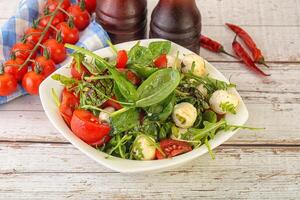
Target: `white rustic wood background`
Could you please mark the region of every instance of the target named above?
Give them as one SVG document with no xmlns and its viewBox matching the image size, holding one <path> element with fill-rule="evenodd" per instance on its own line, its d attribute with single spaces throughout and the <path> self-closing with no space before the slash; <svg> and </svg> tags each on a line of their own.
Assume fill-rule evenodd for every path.
<svg viewBox="0 0 300 200">
<path fill-rule="evenodd" d="M 182 167 L 161 173 L 129 175 L 117 173 L 107 169 L 88 158 L 67 142 L 55 129 L 49 122 L 44 113 L 38 97 L 28 96 L 16 100 L 6 105 L 0 106 L 0 199 L 31 199 L 158 199 L 295 199 L 300 199 L 300 0 L 198 0 L 203 18 L 203 33 L 219 40 L 230 50 L 231 42 L 234 35 L 224 27 L 224 22 L 230 22 L 243 25 L 255 39 L 264 52 L 269 63 L 272 67 L 267 71 L 273 75 L 268 78 L 260 78 L 252 74 L 240 64 L 225 56 L 215 55 L 204 50 L 200 53 L 213 64 L 236 84 L 248 107 L 250 114 L 249 125 L 260 127 L 266 127 L 266 131 L 260 132 L 241 131 L 225 144 L 216 149 L 216 160 L 212 160 L 206 155 Z M 18 0 L 0 0 L 0 25 L 15 12 Z M 157 1 L 149 0 L 151 9 Z"/>
</svg>

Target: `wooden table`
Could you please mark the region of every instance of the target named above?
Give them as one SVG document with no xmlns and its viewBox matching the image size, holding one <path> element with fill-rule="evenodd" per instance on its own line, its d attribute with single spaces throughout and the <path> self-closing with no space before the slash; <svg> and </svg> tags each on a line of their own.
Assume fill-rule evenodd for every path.
<svg viewBox="0 0 300 200">
<path fill-rule="evenodd" d="M 240 131 L 237 135 L 215 150 L 217 156 L 215 161 L 206 155 L 180 168 L 156 174 L 145 174 L 129 175 L 117 173 L 107 169 L 88 158 L 67 142 L 55 129 L 49 122 L 44 113 L 38 97 L 28 96 L 16 100 L 0 107 L 0 199 L 124 199 L 300 199 L 300 0 L 199 0 L 203 18 L 203 33 L 219 40 L 229 49 L 234 35 L 223 26 L 226 21 L 242 25 L 251 33 L 265 54 L 271 69 L 267 71 L 273 75 L 269 78 L 260 78 L 252 74 L 240 64 L 225 56 L 216 55 L 203 50 L 200 54 L 210 61 L 233 82 L 238 85 L 238 89 L 248 106 L 250 114 L 248 125 L 267 128 L 261 132 Z M 1 24 L 16 11 L 17 0 L 0 0 L 0 20 Z M 155 0 L 148 3 L 153 7 Z"/>
</svg>

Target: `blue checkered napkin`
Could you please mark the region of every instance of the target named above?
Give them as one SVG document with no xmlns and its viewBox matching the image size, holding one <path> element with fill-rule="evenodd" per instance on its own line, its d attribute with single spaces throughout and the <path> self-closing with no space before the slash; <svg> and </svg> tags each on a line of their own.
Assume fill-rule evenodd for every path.
<svg viewBox="0 0 300 200">
<path fill-rule="evenodd" d="M 13 45 L 22 38 L 25 30 L 31 25 L 32 21 L 38 17 L 41 12 L 46 0 L 21 0 L 18 7 L 16 15 L 10 18 L 0 29 L 0 61 L 1 63 L 10 58 L 10 50 Z M 109 38 L 105 30 L 98 24 L 93 20 L 90 24 L 81 34 L 80 41 L 76 44 L 90 50 L 96 50 L 101 48 L 107 46 L 106 42 Z M 18 97 L 22 96 L 26 94 L 25 90 L 19 85 L 17 91 L 13 94 L 6 97 L 0 97 L 0 104 L 6 103 Z M 64 63 L 62 63 L 56 67 L 61 67 Z M 77 0 L 70 0 L 74 3 Z"/>
</svg>

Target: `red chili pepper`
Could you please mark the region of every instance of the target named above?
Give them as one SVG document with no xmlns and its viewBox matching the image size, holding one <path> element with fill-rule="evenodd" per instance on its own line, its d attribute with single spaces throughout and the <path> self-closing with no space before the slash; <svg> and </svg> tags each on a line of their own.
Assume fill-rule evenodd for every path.
<svg viewBox="0 0 300 200">
<path fill-rule="evenodd" d="M 254 62 L 261 64 L 262 64 L 267 67 L 270 67 L 266 64 L 265 60 L 264 56 L 263 56 L 261 51 L 257 46 L 253 39 L 252 38 L 245 30 L 238 26 L 233 24 L 227 23 L 226 24 L 227 26 L 241 38 L 250 50 L 252 54 Z"/>
<path fill-rule="evenodd" d="M 236 36 L 232 44 L 232 47 L 238 57 L 241 58 L 242 62 L 251 70 L 255 72 L 260 75 L 266 76 L 270 76 L 271 75 L 267 74 L 258 68 L 252 60 L 251 58 L 245 50 L 240 43 L 238 43 L 236 39 L 238 37 Z"/>
<path fill-rule="evenodd" d="M 224 47 L 218 42 L 212 39 L 207 37 L 208 36 L 201 35 L 200 38 L 200 43 L 201 47 L 202 47 L 210 51 L 217 53 L 223 53 L 234 58 L 236 58 L 236 57 L 232 55 L 225 51 Z"/>
</svg>

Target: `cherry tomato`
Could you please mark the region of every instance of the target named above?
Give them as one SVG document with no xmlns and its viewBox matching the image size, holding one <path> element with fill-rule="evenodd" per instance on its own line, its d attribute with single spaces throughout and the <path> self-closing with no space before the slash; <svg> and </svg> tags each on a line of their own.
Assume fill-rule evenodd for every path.
<svg viewBox="0 0 300 200">
<path fill-rule="evenodd" d="M 80 6 L 78 5 L 71 5 L 68 10 L 68 13 L 73 17 L 74 23 L 76 28 L 80 31 L 84 30 L 89 24 L 90 22 L 90 16 L 87 10 L 82 10 Z"/>
<path fill-rule="evenodd" d="M 103 103 L 102 107 L 104 108 L 108 107 L 112 107 L 116 109 L 116 110 L 120 110 L 122 107 L 123 109 L 122 105 L 116 102 L 109 99 L 107 101 Z M 110 98 L 112 98 L 112 99 L 116 100 L 116 96 L 114 96 Z"/>
<path fill-rule="evenodd" d="M 60 23 L 64 21 L 65 17 L 63 15 L 59 14 L 57 14 L 53 19 L 51 25 L 54 27 Z M 41 18 L 39 22 L 39 28 L 43 29 L 44 28 L 46 27 L 49 22 L 51 18 L 51 16 L 45 16 Z M 49 32 L 50 34 L 55 35 L 56 35 L 56 30 L 55 30 L 51 27 L 50 26 Z"/>
<path fill-rule="evenodd" d="M 25 40 L 27 44 L 36 45 L 36 42 L 37 44 L 39 40 L 43 31 L 42 29 L 36 28 L 30 27 L 32 28 L 27 29 L 25 32 L 25 34 L 26 40 Z M 42 42 L 46 41 L 49 37 L 49 33 L 47 32 L 42 40 Z"/>
<path fill-rule="evenodd" d="M 17 87 L 17 81 L 12 75 L 5 73 L 1 74 L 0 75 L 0 96 L 7 96 L 11 94 L 15 91 L 16 91 Z"/>
<path fill-rule="evenodd" d="M 50 11 L 48 12 L 53 12 L 56 8 L 60 2 L 60 0 L 48 0 L 45 6 L 45 8 L 46 8 Z M 70 0 L 64 0 L 62 4 L 61 3 L 61 8 L 65 10 L 67 10 L 71 5 L 71 4 Z"/>
<path fill-rule="evenodd" d="M 96 0 L 84 0 L 85 6 L 85 7 L 90 14 L 93 14 L 91 13 L 95 12 L 96 8 Z M 79 4 L 81 1 L 82 0 L 78 0 Z"/>
<path fill-rule="evenodd" d="M 39 93 L 39 87 L 42 82 L 45 78 L 44 76 L 33 71 L 30 71 L 25 74 L 22 81 L 22 85 L 26 91 L 27 92 L 32 95 L 38 95 Z"/>
<path fill-rule="evenodd" d="M 117 62 L 116 67 L 119 68 L 126 68 L 126 65 L 128 61 L 128 56 L 126 51 L 124 50 L 120 50 L 119 52 L 118 50 L 116 61 Z"/>
<path fill-rule="evenodd" d="M 19 58 L 15 58 L 17 59 L 12 59 L 5 62 L 4 65 L 4 72 L 11 75 L 18 81 L 22 80 L 23 76 L 27 73 L 28 69 L 28 65 L 26 65 L 21 69 L 19 71 L 19 67 L 24 63 L 24 60 Z"/>
<path fill-rule="evenodd" d="M 75 135 L 76 135 L 85 142 L 90 145 L 95 145 L 95 144 L 99 145 L 103 144 L 107 141 L 107 137 L 109 137 L 109 133 L 111 129 L 109 125 L 107 124 L 100 123 L 97 117 L 95 116 L 90 112 L 85 110 L 80 109 L 73 111 L 73 115 L 71 121 L 71 129 Z"/>
<path fill-rule="evenodd" d="M 138 77 L 139 76 L 130 70 L 127 70 L 123 68 L 119 68 L 118 71 L 124 74 L 125 74 L 125 75 L 128 81 L 129 80 L 132 84 L 137 85 L 141 82 L 141 79 Z"/>
<path fill-rule="evenodd" d="M 44 76 L 45 77 L 46 77 L 53 73 L 56 69 L 56 67 L 54 61 L 43 56 L 40 56 L 36 58 L 32 65 L 34 71 L 39 70 L 41 70 L 40 74 Z M 40 69 L 37 69 L 37 65 L 38 67 Z"/>
<path fill-rule="evenodd" d="M 50 59 L 54 61 L 55 64 L 58 64 L 62 62 L 66 59 L 67 55 L 66 54 L 66 49 L 63 44 L 58 42 L 57 40 L 53 39 L 49 39 L 43 43 L 43 46 L 47 49 L 49 53 Z M 42 49 L 42 55 L 43 53 L 44 49 L 43 51 Z"/>
<path fill-rule="evenodd" d="M 82 64 L 80 64 L 80 70 L 79 72 L 77 64 L 75 60 L 74 59 L 71 65 L 71 73 L 72 77 L 78 80 L 81 80 L 82 79 L 84 75 L 89 74 L 91 73 L 85 68 L 86 67 Z"/>
<path fill-rule="evenodd" d="M 160 142 L 160 146 L 163 151 L 168 158 L 177 156 L 178 155 L 191 151 L 192 151 L 192 148 L 187 142 L 179 141 L 171 139 L 165 139 L 161 141 Z M 156 157 L 157 159 L 161 159 L 165 158 L 157 149 L 156 151 Z"/>
<path fill-rule="evenodd" d="M 60 32 L 63 42 L 64 43 L 76 44 L 79 40 L 79 32 L 77 28 L 73 26 L 72 28 L 67 22 L 60 22 L 56 27 Z"/>
<path fill-rule="evenodd" d="M 64 119 L 66 123 L 70 126 L 71 125 L 71 121 L 73 113 L 76 108 L 79 104 L 79 100 L 74 94 L 70 92 L 66 89 L 64 89 L 62 95 L 62 100 L 59 109 L 60 113 Z"/>
<path fill-rule="evenodd" d="M 167 67 L 167 58 L 166 54 L 163 54 L 157 58 L 154 62 L 155 66 L 158 68 L 163 68 Z"/>
<path fill-rule="evenodd" d="M 14 57 L 19 58 L 25 60 L 28 58 L 31 53 L 31 49 L 32 50 L 34 46 L 33 45 L 20 42 L 18 42 L 12 47 L 11 52 L 11 53 Z M 33 58 L 37 55 L 35 54 L 31 57 Z"/>
</svg>

